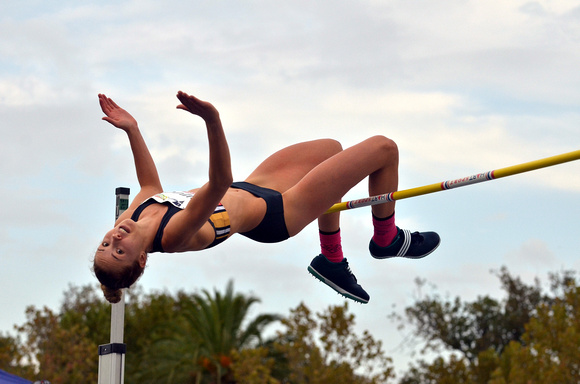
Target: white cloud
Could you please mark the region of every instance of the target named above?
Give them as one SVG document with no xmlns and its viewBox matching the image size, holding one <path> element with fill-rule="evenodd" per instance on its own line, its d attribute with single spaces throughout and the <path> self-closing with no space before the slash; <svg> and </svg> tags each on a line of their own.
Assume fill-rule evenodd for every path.
<svg viewBox="0 0 580 384">
<path fill-rule="evenodd" d="M 51 84 L 38 76 L 30 75 L 31 76 L 13 77 L 0 79 L 0 102 L 5 106 L 35 106 L 45 104 L 48 102 L 54 101 L 52 97 L 55 91 Z"/>
<path fill-rule="evenodd" d="M 534 272 L 541 270 L 553 270 L 558 267 L 557 262 L 558 258 L 549 248 L 545 241 L 537 239 L 530 239 L 524 243 L 517 249 L 511 250 L 505 257 L 507 262 L 524 266 L 531 271 Z"/>
</svg>

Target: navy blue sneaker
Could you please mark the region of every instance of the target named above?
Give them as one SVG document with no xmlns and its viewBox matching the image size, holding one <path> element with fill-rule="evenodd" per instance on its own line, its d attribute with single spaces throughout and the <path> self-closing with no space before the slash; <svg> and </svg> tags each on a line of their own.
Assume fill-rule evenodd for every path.
<svg viewBox="0 0 580 384">
<path fill-rule="evenodd" d="M 346 257 L 339 263 L 334 263 L 329 261 L 321 254 L 313 258 L 308 270 L 312 275 L 345 297 L 360 303 L 368 303 L 370 297 L 367 293 L 357 282 L 356 278 L 351 271 L 348 265 Z"/>
<path fill-rule="evenodd" d="M 383 259 L 395 257 L 402 257 L 414 259 L 420 259 L 432 253 L 439 245 L 441 240 L 438 234 L 434 232 L 412 232 L 398 228 L 398 234 L 390 245 L 385 247 L 380 247 L 371 239 L 369 246 L 369 250 L 372 256 L 377 259 Z"/>
</svg>

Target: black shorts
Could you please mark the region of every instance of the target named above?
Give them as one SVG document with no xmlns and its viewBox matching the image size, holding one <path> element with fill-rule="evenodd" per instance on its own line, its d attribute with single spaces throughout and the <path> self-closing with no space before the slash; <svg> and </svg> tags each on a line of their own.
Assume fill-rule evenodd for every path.
<svg viewBox="0 0 580 384">
<path fill-rule="evenodd" d="M 265 216 L 258 226 L 251 230 L 240 234 L 253 240 L 264 243 L 274 243 L 286 240 L 290 237 L 284 219 L 284 211 L 282 195 L 277 191 L 270 189 L 261 187 L 245 182 L 236 182 L 230 187 L 244 190 L 251 193 L 255 196 L 264 199 L 267 205 L 267 210 Z"/>
</svg>

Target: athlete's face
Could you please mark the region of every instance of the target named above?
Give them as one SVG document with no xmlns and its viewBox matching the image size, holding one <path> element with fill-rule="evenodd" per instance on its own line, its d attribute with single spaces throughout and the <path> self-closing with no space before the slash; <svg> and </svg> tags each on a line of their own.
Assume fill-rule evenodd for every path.
<svg viewBox="0 0 580 384">
<path fill-rule="evenodd" d="M 146 262 L 146 253 L 144 247 L 144 240 L 140 233 L 139 228 L 134 221 L 127 219 L 122 222 L 110 231 L 106 233 L 100 245 L 97 250 L 94 261 L 102 267 L 109 268 L 113 268 L 120 266 L 131 265 L 138 259 L 143 268 Z"/>
</svg>

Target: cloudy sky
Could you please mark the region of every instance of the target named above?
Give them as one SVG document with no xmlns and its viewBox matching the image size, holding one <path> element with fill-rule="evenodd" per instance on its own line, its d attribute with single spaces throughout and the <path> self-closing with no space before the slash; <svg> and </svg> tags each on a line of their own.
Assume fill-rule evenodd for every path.
<svg viewBox="0 0 580 384">
<path fill-rule="evenodd" d="M 96 282 L 89 268 L 95 247 L 114 221 L 115 187 L 130 186 L 133 196 L 139 191 L 125 134 L 102 121 L 96 94 L 106 93 L 136 117 L 154 156 L 166 191 L 199 187 L 207 178 L 207 144 L 203 120 L 176 109 L 178 89 L 212 102 L 219 109 L 230 144 L 235 179 L 241 180 L 265 157 L 288 144 L 328 136 L 348 146 L 378 133 L 395 139 L 401 152 L 400 190 L 491 170 L 580 149 L 580 7 L 572 0 L 530 1 L 289 1 L 285 2 L 247 1 L 40 1 L 27 0 L 0 4 L 0 168 L 2 196 L 0 203 L 0 332 L 24 322 L 26 305 L 58 309 L 67 286 Z M 545 282 L 548 272 L 580 268 L 577 246 L 580 182 L 580 163 L 574 162 L 482 184 L 400 201 L 397 206 L 398 225 L 413 230 L 438 230 L 443 240 L 437 252 L 422 260 L 373 260 L 367 249 L 372 230 L 368 207 L 343 214 L 343 248 L 360 283 L 372 295 L 369 305 L 351 305 L 360 331 L 368 329 L 385 343 L 385 349 L 399 367 L 405 368 L 409 352 L 396 349 L 404 336 L 386 316 L 394 309 L 401 311 L 417 297 L 414 279 L 425 278 L 442 293 L 470 300 L 484 294 L 499 295 L 499 281 L 490 271 L 504 266 L 530 284 L 536 275 Z M 317 228 L 311 225 L 295 238 L 278 245 L 262 245 L 237 235 L 218 248 L 197 253 L 153 255 L 140 283 L 146 291 L 221 289 L 233 278 L 237 290 L 263 299 L 256 311 L 286 313 L 302 301 L 316 312 L 343 303 L 343 299 L 308 275 L 306 267 L 319 250 Z M 364 198 L 367 187 L 361 182 L 344 199 Z"/>
</svg>

